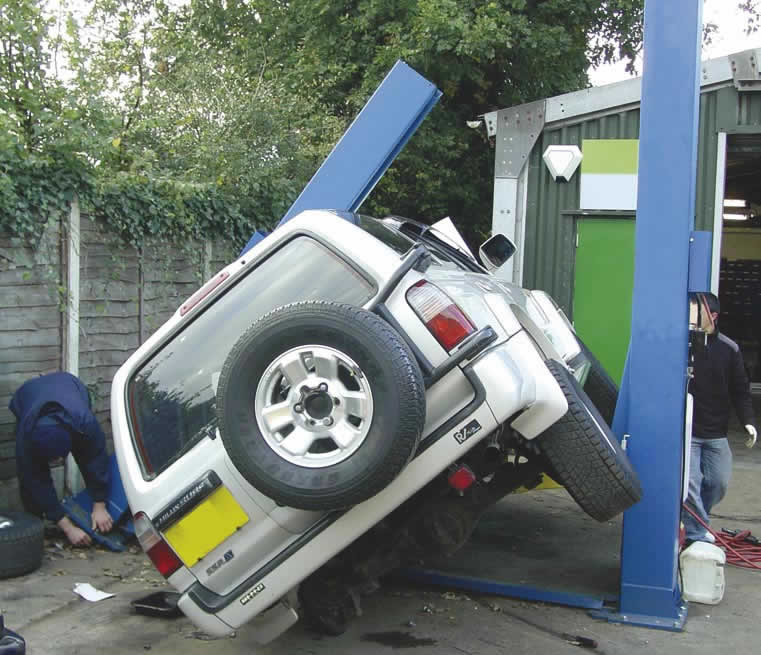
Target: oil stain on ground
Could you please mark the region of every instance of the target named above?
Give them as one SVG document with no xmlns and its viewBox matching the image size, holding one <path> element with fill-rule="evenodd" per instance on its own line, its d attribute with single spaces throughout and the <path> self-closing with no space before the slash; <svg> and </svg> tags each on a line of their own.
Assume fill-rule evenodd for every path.
<svg viewBox="0 0 761 655">
<path fill-rule="evenodd" d="M 437 642 L 433 639 L 427 638 L 418 638 L 408 632 L 394 631 L 389 632 L 371 633 L 365 634 L 361 636 L 361 641 L 376 643 L 396 649 L 403 649 L 430 646 L 435 646 Z"/>
</svg>

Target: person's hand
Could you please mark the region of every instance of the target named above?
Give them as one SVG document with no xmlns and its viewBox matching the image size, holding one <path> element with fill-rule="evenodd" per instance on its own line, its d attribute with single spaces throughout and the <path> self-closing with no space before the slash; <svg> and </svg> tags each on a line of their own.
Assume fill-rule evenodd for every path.
<svg viewBox="0 0 761 655">
<path fill-rule="evenodd" d="M 112 518 L 106 509 L 104 502 L 96 502 L 93 507 L 92 516 L 92 529 L 101 533 L 107 533 L 113 528 L 113 522 Z"/>
<path fill-rule="evenodd" d="M 753 448 L 756 442 L 757 438 L 757 430 L 753 425 L 749 424 L 745 426 L 745 431 L 749 434 L 749 438 L 746 440 L 745 444 L 747 448 Z"/>
<path fill-rule="evenodd" d="M 58 523 L 58 525 L 62 530 L 71 544 L 76 547 L 82 547 L 91 545 L 91 539 L 88 534 L 76 526 L 66 517 L 63 517 Z"/>
</svg>

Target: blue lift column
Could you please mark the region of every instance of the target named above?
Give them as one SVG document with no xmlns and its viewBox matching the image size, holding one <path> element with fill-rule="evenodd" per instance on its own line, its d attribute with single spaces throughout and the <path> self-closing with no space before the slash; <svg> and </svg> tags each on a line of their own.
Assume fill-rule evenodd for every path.
<svg viewBox="0 0 761 655">
<path fill-rule="evenodd" d="M 604 615 L 608 620 L 681 631 L 686 617 L 686 604 L 682 599 L 677 576 L 685 418 L 688 342 L 688 283 L 690 239 L 694 224 L 696 166 L 698 133 L 700 52 L 703 0 L 645 0 L 644 64 L 640 121 L 638 201 L 635 240 L 635 271 L 630 348 L 614 425 L 617 435 L 628 434 L 628 454 L 642 481 L 643 500 L 625 513 L 623 530 L 620 603 L 617 613 Z"/>
</svg>

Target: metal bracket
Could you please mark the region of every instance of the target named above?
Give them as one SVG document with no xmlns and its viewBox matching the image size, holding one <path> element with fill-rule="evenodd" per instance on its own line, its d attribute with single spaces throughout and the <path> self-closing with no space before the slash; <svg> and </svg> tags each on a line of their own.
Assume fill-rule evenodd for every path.
<svg viewBox="0 0 761 655">
<path fill-rule="evenodd" d="M 711 273 L 713 238 L 713 233 L 706 231 L 692 231 L 689 238 L 689 257 L 688 280 L 688 292 L 704 292 L 710 290 L 711 280 Z"/>
<path fill-rule="evenodd" d="M 533 147 L 541 134 L 545 123 L 545 112 L 546 100 L 542 100 L 496 111 L 496 132 L 495 178 L 517 178 L 521 172 Z M 487 128 L 491 133 L 493 113 L 485 116 Z"/>
<path fill-rule="evenodd" d="M 730 62 L 733 77 L 734 85 L 739 91 L 757 91 L 761 90 L 761 72 L 759 69 L 759 51 L 754 49 L 744 51 L 731 57 Z"/>
<path fill-rule="evenodd" d="M 683 601 L 679 607 L 678 616 L 673 619 L 669 619 L 661 617 L 636 614 L 623 614 L 615 610 L 607 608 L 589 610 L 588 614 L 593 618 L 604 620 L 610 623 L 618 623 L 663 630 L 674 632 L 679 632 L 683 631 L 687 616 L 687 602 Z"/>
</svg>

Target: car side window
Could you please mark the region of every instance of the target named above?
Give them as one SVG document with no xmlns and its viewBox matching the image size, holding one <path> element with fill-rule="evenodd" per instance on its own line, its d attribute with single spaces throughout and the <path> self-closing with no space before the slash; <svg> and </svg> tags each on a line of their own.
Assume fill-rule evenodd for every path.
<svg viewBox="0 0 761 655">
<path fill-rule="evenodd" d="M 136 372 L 128 385 L 128 399 L 137 453 L 142 457 L 145 475 L 150 478 L 158 474 L 205 436 L 213 436 L 216 425 L 216 384 L 226 357 L 240 336 L 260 318 L 277 307 L 300 301 L 330 301 L 362 306 L 375 294 L 375 287 L 348 263 L 316 240 L 303 236 L 292 240 L 272 254 L 219 298 Z"/>
</svg>

